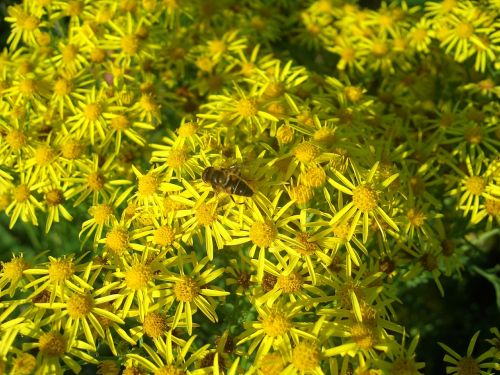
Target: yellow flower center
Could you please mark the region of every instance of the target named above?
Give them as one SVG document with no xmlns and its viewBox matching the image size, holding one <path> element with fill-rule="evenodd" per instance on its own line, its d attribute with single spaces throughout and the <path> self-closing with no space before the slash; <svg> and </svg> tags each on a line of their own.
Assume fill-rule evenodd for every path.
<svg viewBox="0 0 500 375">
<path fill-rule="evenodd" d="M 455 29 L 456 34 L 459 38 L 464 39 L 468 39 L 472 36 L 474 32 L 474 28 L 472 24 L 468 22 L 462 22 L 457 25 Z"/>
<path fill-rule="evenodd" d="M 124 228 L 119 227 L 115 227 L 108 232 L 106 236 L 106 247 L 112 252 L 118 255 L 123 254 L 127 250 L 129 243 L 129 238 L 128 231 Z"/>
<path fill-rule="evenodd" d="M 489 79 L 480 80 L 482 81 L 478 82 L 478 85 L 481 90 L 489 91 L 494 89 L 495 85 L 494 81 L 488 78 Z"/>
<path fill-rule="evenodd" d="M 181 125 L 177 130 L 178 135 L 181 137 L 188 137 L 192 136 L 197 133 L 198 127 L 196 124 L 192 122 L 188 122 Z"/>
<path fill-rule="evenodd" d="M 241 70 L 240 72 L 243 76 L 248 77 L 252 75 L 255 69 L 255 65 L 254 64 L 250 62 L 246 62 L 241 65 Z"/>
<path fill-rule="evenodd" d="M 196 61 L 196 66 L 201 70 L 206 72 L 210 72 L 212 69 L 214 65 L 214 62 L 207 56 L 200 56 Z"/>
<path fill-rule="evenodd" d="M 169 167 L 174 168 L 178 168 L 182 166 L 189 158 L 189 155 L 185 148 L 181 148 L 179 149 L 172 149 L 168 157 L 167 158 L 166 163 Z"/>
<path fill-rule="evenodd" d="M 297 252 L 304 256 L 308 256 L 312 254 L 316 251 L 317 247 L 316 243 L 315 242 L 311 242 L 309 241 L 310 235 L 307 233 L 301 232 L 297 234 L 297 241 L 303 246 L 296 248 Z"/>
<path fill-rule="evenodd" d="M 164 316 L 160 314 L 155 312 L 151 312 L 146 315 L 143 325 L 144 331 L 147 335 L 153 338 L 159 338 L 163 334 L 164 334 L 168 327 L 167 322 Z"/>
<path fill-rule="evenodd" d="M 262 357 L 259 362 L 259 367 L 260 371 L 259 374 L 273 375 L 277 375 L 281 374 L 284 369 L 285 364 L 281 356 L 277 353 L 269 353 Z"/>
<path fill-rule="evenodd" d="M 316 23 L 311 23 L 306 25 L 306 28 L 309 34 L 314 37 L 318 35 L 319 35 L 320 31 L 321 33 L 322 27 Z"/>
<path fill-rule="evenodd" d="M 173 365 L 167 365 L 157 369 L 154 373 L 154 375 L 184 375 L 187 373 L 186 372 L 178 368 Z"/>
<path fill-rule="evenodd" d="M 32 15 L 27 15 L 20 26 L 24 29 L 28 31 L 32 31 L 38 28 L 40 21 L 38 18 Z"/>
<path fill-rule="evenodd" d="M 38 82 L 32 79 L 24 79 L 19 82 L 19 86 L 18 88 L 20 93 L 25 96 L 30 96 L 34 94 L 35 94 L 38 89 Z"/>
<path fill-rule="evenodd" d="M 99 116 L 101 115 L 102 111 L 101 105 L 98 103 L 89 103 L 84 107 L 83 116 L 89 121 L 94 121 L 98 120 Z"/>
<path fill-rule="evenodd" d="M 7 193 L 0 193 L 0 211 L 6 210 L 8 206 L 9 206 L 11 202 L 11 198 L 9 194 Z"/>
<path fill-rule="evenodd" d="M 23 271 L 29 268 L 29 264 L 25 261 L 23 257 L 14 257 L 11 261 L 4 263 L 2 261 L 3 270 L 3 274 L 7 279 L 12 281 L 20 279 L 23 275 Z"/>
<path fill-rule="evenodd" d="M 111 119 L 111 127 L 116 130 L 119 131 L 123 131 L 128 129 L 131 125 L 130 120 L 124 115 L 119 115 Z"/>
<path fill-rule="evenodd" d="M 50 206 L 54 207 L 64 203 L 65 199 L 63 193 L 63 191 L 59 189 L 53 189 L 45 193 L 45 200 L 48 206 Z"/>
<path fill-rule="evenodd" d="M 457 0 L 443 0 L 442 4 L 441 5 L 442 10 L 446 13 L 453 10 L 457 5 Z"/>
<path fill-rule="evenodd" d="M 485 201 L 485 209 L 487 213 L 491 216 L 495 217 L 500 215 L 500 200 L 488 199 L 488 197 Z"/>
<path fill-rule="evenodd" d="M 155 243 L 160 246 L 168 246 L 172 244 L 174 242 L 175 238 L 175 231 L 172 227 L 162 226 L 155 230 L 153 235 Z"/>
<path fill-rule="evenodd" d="M 363 92 L 362 88 L 353 86 L 349 86 L 345 88 L 345 94 L 348 100 L 349 100 L 354 103 L 360 101 L 363 96 Z"/>
<path fill-rule="evenodd" d="M 285 92 L 285 88 L 283 86 L 280 82 L 273 82 L 269 83 L 265 90 L 264 95 L 268 97 L 269 98 L 276 98 L 280 96 Z"/>
<path fill-rule="evenodd" d="M 49 280 L 53 283 L 61 282 L 66 280 L 70 278 L 75 272 L 75 265 L 71 259 L 55 259 L 50 261 L 50 264 L 48 268 L 48 272 Z"/>
<path fill-rule="evenodd" d="M 479 176 L 470 176 L 472 177 L 468 177 L 465 181 L 465 186 L 468 191 L 472 194 L 477 196 L 481 195 L 484 191 L 486 187 L 486 180 L 483 178 Z"/>
<path fill-rule="evenodd" d="M 207 42 L 208 48 L 211 54 L 214 55 L 221 54 L 225 52 L 227 48 L 227 47 L 224 41 L 222 40 L 215 40 Z"/>
<path fill-rule="evenodd" d="M 426 217 L 425 213 L 421 211 L 416 208 L 410 208 L 407 213 L 407 217 L 410 223 L 413 227 L 420 227 L 425 223 Z"/>
<path fill-rule="evenodd" d="M 326 174 L 324 170 L 321 166 L 313 166 L 303 171 L 300 176 L 300 179 L 304 185 L 315 188 L 323 186 L 326 180 Z"/>
<path fill-rule="evenodd" d="M 375 328 L 373 325 L 360 322 L 354 324 L 351 328 L 351 337 L 354 342 L 361 348 L 367 350 L 372 348 L 378 343 L 377 334 Z"/>
<path fill-rule="evenodd" d="M 275 103 L 277 102 L 269 104 L 266 108 L 266 111 L 271 114 L 278 118 L 282 117 L 286 114 L 286 110 L 285 106 L 280 103 Z"/>
<path fill-rule="evenodd" d="M 363 212 L 369 212 L 376 208 L 378 203 L 377 193 L 368 185 L 361 185 L 356 187 L 353 191 L 353 195 L 352 197 L 354 206 L 359 210 Z"/>
<path fill-rule="evenodd" d="M 91 172 L 87 177 L 87 184 L 90 189 L 95 192 L 99 191 L 103 188 L 106 181 L 105 177 L 100 173 L 98 172 Z"/>
<path fill-rule="evenodd" d="M 16 130 L 12 130 L 6 135 L 5 139 L 8 145 L 15 151 L 19 151 L 22 147 L 26 145 L 27 141 L 27 138 L 23 131 Z"/>
<path fill-rule="evenodd" d="M 36 40 L 38 44 L 42 47 L 47 47 L 51 43 L 52 37 L 51 39 L 51 34 L 47 32 L 41 32 L 37 35 L 36 36 Z"/>
<path fill-rule="evenodd" d="M 44 356 L 51 357 L 62 357 L 66 351 L 66 347 L 67 343 L 65 338 L 61 334 L 57 332 L 50 332 L 44 334 L 40 336 L 39 341 L 39 349 L 40 353 Z"/>
<path fill-rule="evenodd" d="M 297 121 L 302 124 L 309 127 L 313 127 L 314 125 L 314 121 L 310 112 L 306 111 L 303 112 L 297 115 Z"/>
<path fill-rule="evenodd" d="M 374 56 L 379 58 L 383 57 L 387 54 L 389 49 L 386 43 L 381 41 L 379 42 L 375 42 L 373 43 L 371 51 Z"/>
<path fill-rule="evenodd" d="M 198 296 L 199 292 L 199 287 L 194 279 L 193 279 L 188 276 L 182 276 L 180 280 L 176 282 L 173 288 L 174 294 L 179 301 L 184 302 L 190 302 L 194 300 Z"/>
<path fill-rule="evenodd" d="M 61 145 L 61 152 L 63 157 L 69 159 L 75 159 L 77 158 L 83 153 L 84 147 L 79 141 L 74 140 L 70 140 Z"/>
<path fill-rule="evenodd" d="M 212 203 L 202 203 L 196 208 L 195 215 L 197 220 L 200 225 L 209 225 L 213 223 L 217 218 L 216 209 L 216 205 Z"/>
<path fill-rule="evenodd" d="M 236 106 L 236 110 L 242 117 L 247 118 L 252 117 L 257 115 L 258 111 L 256 100 L 244 98 L 239 100 Z"/>
<path fill-rule="evenodd" d="M 298 273 L 294 272 L 287 275 L 280 275 L 277 280 L 278 286 L 284 293 L 294 293 L 300 291 L 303 285 L 303 281 L 302 276 Z"/>
<path fill-rule="evenodd" d="M 256 245 L 260 247 L 269 247 L 276 238 L 277 236 L 277 230 L 273 222 L 269 221 L 260 222 L 256 220 L 252 225 L 249 231 L 249 236 L 252 242 Z"/>
<path fill-rule="evenodd" d="M 82 318 L 89 314 L 92 309 L 93 305 L 93 298 L 89 295 L 73 294 L 67 301 L 67 310 L 68 314 L 71 318 L 76 319 Z"/>
<path fill-rule="evenodd" d="M 137 0 L 125 0 L 121 2 L 120 6 L 121 10 L 125 11 L 126 12 L 135 12 L 137 8 Z"/>
<path fill-rule="evenodd" d="M 340 54 L 342 60 L 344 60 L 347 64 L 352 63 L 355 59 L 356 53 L 354 49 L 354 48 L 347 47 L 343 49 Z"/>
<path fill-rule="evenodd" d="M 156 191 L 160 184 L 160 180 L 156 174 L 148 174 L 139 178 L 138 185 L 138 191 L 139 195 L 141 195 L 145 197 L 154 195 Z"/>
<path fill-rule="evenodd" d="M 288 319 L 283 313 L 276 311 L 272 311 L 268 316 L 263 319 L 262 323 L 262 327 L 266 335 L 270 337 L 274 337 L 281 336 L 287 333 L 287 332 L 292 326 L 291 322 Z"/>
<path fill-rule="evenodd" d="M 17 70 L 19 74 L 24 75 L 28 74 L 28 73 L 32 72 L 33 68 L 31 62 L 27 61 L 20 61 Z"/>
<path fill-rule="evenodd" d="M 292 187 L 290 190 L 290 195 L 291 199 L 295 200 L 297 204 L 301 205 L 306 203 L 310 201 L 313 196 L 313 192 L 310 187 L 303 185 L 299 185 Z"/>
<path fill-rule="evenodd" d="M 465 356 L 467 357 L 462 357 L 458 362 L 456 366 L 458 371 L 457 374 L 460 375 L 478 375 L 481 373 L 481 369 L 479 364 L 477 360 L 474 358 L 470 356 Z"/>
<path fill-rule="evenodd" d="M 399 358 L 393 361 L 390 371 L 390 375 L 413 375 L 418 373 L 418 370 L 415 363 L 412 359 L 404 358 Z"/>
<path fill-rule="evenodd" d="M 134 35 L 126 35 L 121 38 L 121 43 L 120 41 L 121 48 L 124 54 L 129 55 L 133 55 L 138 51 L 139 45 L 139 39 Z"/>
<path fill-rule="evenodd" d="M 171 198 L 167 196 L 167 197 L 164 198 L 163 203 L 163 207 L 166 213 L 175 212 L 178 210 L 183 209 L 184 207 L 184 205 L 180 202 L 176 201 Z"/>
<path fill-rule="evenodd" d="M 411 35 L 411 37 L 415 43 L 420 43 L 424 42 L 427 37 L 427 30 L 423 28 L 416 28 Z"/>
<path fill-rule="evenodd" d="M 389 14 L 380 14 L 378 18 L 378 21 L 381 26 L 385 28 L 391 27 L 394 23 L 394 21 L 393 17 Z"/>
<path fill-rule="evenodd" d="M 295 368 L 301 371 L 311 371 L 318 367 L 320 363 L 320 350 L 316 344 L 312 342 L 300 342 L 293 348 L 292 355 L 292 362 Z"/>
<path fill-rule="evenodd" d="M 72 85 L 71 81 L 68 80 L 63 78 L 59 78 L 54 84 L 54 93 L 58 96 L 65 96 L 70 94 L 72 89 Z"/>
<path fill-rule="evenodd" d="M 63 49 L 61 56 L 62 54 L 62 61 L 65 63 L 70 63 L 76 60 L 78 53 L 78 49 L 75 45 L 69 44 Z"/>
<path fill-rule="evenodd" d="M 287 144 L 293 141 L 294 137 L 294 129 L 287 125 L 283 125 L 278 128 L 276 135 L 277 140 L 283 144 Z"/>
<path fill-rule="evenodd" d="M 471 144 L 476 145 L 481 143 L 483 136 L 483 132 L 480 126 L 475 126 L 467 130 L 464 136 L 465 140 Z"/>
<path fill-rule="evenodd" d="M 93 216 L 95 222 L 99 225 L 104 225 L 109 218 L 113 215 L 114 210 L 112 205 L 108 204 L 99 204 L 95 206 L 94 206 L 89 209 L 89 213 Z"/>
<path fill-rule="evenodd" d="M 126 271 L 125 276 L 125 283 L 127 287 L 133 290 L 138 290 L 146 288 L 148 284 L 153 278 L 153 271 L 149 266 L 138 263 L 133 265 L 130 269 Z"/>
<path fill-rule="evenodd" d="M 313 135 L 313 139 L 318 142 L 320 142 L 326 144 L 330 144 L 334 142 L 335 140 L 335 134 L 333 130 L 327 127 L 322 127 L 315 131 Z"/>
<path fill-rule="evenodd" d="M 43 145 L 39 147 L 38 147 L 35 152 L 35 159 L 36 163 L 40 166 L 45 166 L 49 164 L 55 158 L 56 154 L 55 150 L 49 146 L 47 145 Z"/>
<path fill-rule="evenodd" d="M 27 185 L 25 184 L 20 184 L 14 189 L 13 193 L 13 197 L 18 203 L 22 203 L 27 201 L 30 197 L 31 195 L 31 191 Z"/>
<path fill-rule="evenodd" d="M 68 2 L 68 5 L 66 9 L 67 14 L 72 17 L 76 17 L 80 16 L 84 9 L 84 5 L 82 1 L 80 0 L 72 0 Z"/>
<path fill-rule="evenodd" d="M 293 152 L 295 157 L 301 162 L 306 164 L 312 162 L 320 153 L 318 147 L 311 143 L 307 142 L 304 142 L 296 146 Z"/>
<path fill-rule="evenodd" d="M 158 109 L 158 105 L 154 99 L 149 95 L 146 94 L 141 96 L 139 103 L 141 108 L 146 112 L 153 112 L 157 110 Z"/>
<path fill-rule="evenodd" d="M 22 353 L 13 361 L 11 373 L 18 375 L 28 375 L 32 374 L 36 367 L 37 362 L 35 357 L 28 353 Z"/>
<path fill-rule="evenodd" d="M 92 49 L 90 53 L 90 58 L 92 62 L 96 63 L 100 63 L 104 61 L 106 56 L 106 51 L 100 48 L 96 47 Z"/>
<path fill-rule="evenodd" d="M 332 232 L 334 233 L 335 237 L 339 238 L 345 241 L 347 240 L 350 228 L 350 222 L 345 222 L 343 223 L 337 223 L 332 226 Z"/>
<path fill-rule="evenodd" d="M 403 38 L 395 38 L 393 41 L 393 49 L 396 51 L 405 51 L 407 47 L 407 41 Z"/>
</svg>

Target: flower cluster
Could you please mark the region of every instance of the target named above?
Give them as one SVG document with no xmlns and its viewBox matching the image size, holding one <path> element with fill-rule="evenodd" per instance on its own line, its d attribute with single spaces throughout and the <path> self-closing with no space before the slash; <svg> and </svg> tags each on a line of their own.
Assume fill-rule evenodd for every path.
<svg viewBox="0 0 500 375">
<path fill-rule="evenodd" d="M 461 273 L 470 237 L 498 230 L 500 222 L 499 88 L 494 79 L 500 45 L 498 1 L 443 1 L 410 7 L 404 1 L 384 3 L 373 11 L 349 1 L 122 0 L 27 0 L 8 8 L 9 37 L 0 59 L 0 215 L 11 231 L 41 226 L 43 234 L 58 231 L 64 221 L 77 227 L 79 247 L 66 249 L 66 256 L 43 253 L 32 259 L 18 254 L 3 262 L 0 272 L 0 374 L 58 374 L 97 366 L 99 374 L 316 374 L 420 374 L 425 363 L 417 361 L 417 335 L 407 344 L 406 329 L 395 313 L 399 285 L 430 276 L 443 296 L 442 277 Z M 481 368 L 484 374 L 499 369 L 498 330 L 493 328 L 492 348 L 477 358 L 471 356 L 477 334 L 463 359 L 443 343 L 453 370 L 462 375 L 459 364 Z"/>
</svg>

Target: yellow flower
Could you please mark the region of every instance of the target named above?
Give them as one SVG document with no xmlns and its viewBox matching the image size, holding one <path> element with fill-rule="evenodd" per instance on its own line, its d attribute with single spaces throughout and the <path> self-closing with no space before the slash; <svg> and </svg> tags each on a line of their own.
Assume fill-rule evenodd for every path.
<svg viewBox="0 0 500 375">
<path fill-rule="evenodd" d="M 172 325 L 172 329 L 178 326 L 181 321 L 187 325 L 188 333 L 191 335 L 193 328 L 193 314 L 199 309 L 208 319 L 214 323 L 218 321 L 218 317 L 215 308 L 217 303 L 214 297 L 222 298 L 230 294 L 220 288 L 209 284 L 221 276 L 225 270 L 222 268 L 217 269 L 214 265 L 208 265 L 209 261 L 209 257 L 204 257 L 201 261 L 197 261 L 195 253 L 192 253 L 186 258 L 191 259 L 193 267 L 191 272 L 187 276 L 184 272 L 183 265 L 179 263 L 180 274 L 171 274 L 160 278 L 168 283 L 171 289 L 167 298 L 166 305 L 168 309 L 173 303 L 177 304 Z"/>
<path fill-rule="evenodd" d="M 350 221 L 350 228 L 348 233 L 346 239 L 350 240 L 355 232 L 361 218 L 362 220 L 363 243 L 368 240 L 370 218 L 374 220 L 381 231 L 384 231 L 381 225 L 381 221 L 386 223 L 396 231 L 398 231 L 398 227 L 382 207 L 383 203 L 381 193 L 378 186 L 381 188 L 386 188 L 398 178 L 399 174 L 394 174 L 379 183 L 374 177 L 380 163 L 376 162 L 370 170 L 365 178 L 361 177 L 360 172 L 355 164 L 351 163 L 352 174 L 349 174 L 350 180 L 340 173 L 335 171 L 335 176 L 342 182 L 340 183 L 333 179 L 329 179 L 329 183 L 337 189 L 341 195 L 343 193 L 351 196 L 351 201 L 344 206 L 332 219 L 332 224 L 341 224 Z"/>
<path fill-rule="evenodd" d="M 485 374 L 490 373 L 490 369 L 499 369 L 498 362 L 493 361 L 491 362 L 485 362 L 491 357 L 491 353 L 489 350 L 476 357 L 472 356 L 475 345 L 480 332 L 478 330 L 471 339 L 467 348 L 467 351 L 465 356 L 460 355 L 448 346 L 438 341 L 438 343 L 445 351 L 444 361 L 449 364 L 446 368 L 447 373 L 459 375 L 464 374 Z"/>
</svg>

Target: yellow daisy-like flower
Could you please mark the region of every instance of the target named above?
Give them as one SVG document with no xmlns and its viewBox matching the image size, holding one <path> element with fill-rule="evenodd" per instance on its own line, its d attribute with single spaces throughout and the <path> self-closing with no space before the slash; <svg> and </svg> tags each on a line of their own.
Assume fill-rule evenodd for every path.
<svg viewBox="0 0 500 375">
<path fill-rule="evenodd" d="M 87 343 L 95 350 L 96 346 L 95 341 L 95 333 L 104 339 L 105 333 L 100 323 L 98 318 L 110 320 L 119 324 L 124 324 L 124 322 L 120 317 L 101 307 L 99 305 L 113 301 L 120 297 L 118 294 L 99 296 L 99 290 L 84 294 L 78 293 L 74 293 L 65 295 L 61 302 L 43 303 L 36 303 L 35 306 L 41 309 L 56 310 L 43 322 L 49 324 L 53 324 L 53 322 L 63 321 L 67 320 L 64 330 L 68 333 L 70 340 L 68 344 L 71 345 L 75 344 L 75 340 L 80 334 L 80 330 L 82 330 Z"/>
<path fill-rule="evenodd" d="M 488 199 L 493 209 L 493 202 L 500 197 L 500 188 L 488 174 L 484 170 L 484 166 L 486 161 L 483 156 L 479 156 L 473 159 L 467 155 L 466 162 L 467 174 L 452 164 L 450 164 L 459 177 L 459 186 L 449 191 L 449 194 L 457 198 L 457 205 L 459 209 L 463 211 L 464 217 L 471 211 L 471 221 L 476 222 L 478 219 L 479 206 Z"/>
<path fill-rule="evenodd" d="M 264 356 L 272 349 L 276 350 L 292 346 L 292 343 L 297 344 L 299 338 L 313 340 L 317 337 L 306 331 L 311 324 L 307 324 L 299 323 L 302 312 L 300 307 L 295 307 L 291 309 L 281 309 L 277 306 L 272 308 L 264 307 L 256 307 L 259 314 L 259 320 L 252 322 L 246 322 L 245 325 L 246 330 L 239 336 L 240 340 L 236 345 L 240 345 L 250 340 L 252 341 L 248 350 L 248 354 L 252 354 L 256 349 L 255 361 L 259 361 Z M 296 317 L 297 323 L 293 322 Z"/>
<path fill-rule="evenodd" d="M 85 293 L 93 288 L 90 284 L 81 277 L 80 274 L 89 271 L 88 269 L 92 267 L 92 264 L 79 263 L 81 257 L 76 259 L 68 258 L 55 258 L 49 256 L 49 263 L 42 268 L 30 268 L 22 272 L 30 278 L 30 282 L 23 287 L 27 290 L 34 289 L 27 298 L 28 300 L 34 298 L 44 291 L 50 291 L 50 302 L 52 302 L 57 298 L 63 301 L 66 295 L 74 293 Z M 32 276 L 36 276 L 35 280 Z"/>
<path fill-rule="evenodd" d="M 146 352 L 146 356 L 133 353 L 126 354 L 126 357 L 133 360 L 142 368 L 151 373 L 159 375 L 180 375 L 192 373 L 193 374 L 208 374 L 214 372 L 207 369 L 200 368 L 194 369 L 194 364 L 206 355 L 207 350 L 209 346 L 208 344 L 195 349 L 194 344 L 196 336 L 191 336 L 187 341 L 181 340 L 174 341 L 172 331 L 168 331 L 165 339 L 158 340 L 157 348 L 153 348 L 144 342 L 141 346 Z"/>
<path fill-rule="evenodd" d="M 462 62 L 474 53 L 474 46 L 484 49 L 491 47 L 483 42 L 482 35 L 487 35 L 495 31 L 489 25 L 490 18 L 485 14 L 478 14 L 466 10 L 458 15 L 448 15 L 447 20 L 449 30 L 445 38 L 441 43 L 441 47 L 446 47 L 445 53 L 452 53 L 455 60 Z"/>
<path fill-rule="evenodd" d="M 109 99 L 105 94 L 103 89 L 97 91 L 94 85 L 91 90 L 86 92 L 83 98 L 79 99 L 75 107 L 76 111 L 76 115 L 69 117 L 67 124 L 70 132 L 80 138 L 88 139 L 92 145 L 105 140 L 109 131 L 111 117 L 113 112 L 122 111 L 126 108 L 117 106 L 111 103 Z"/>
<path fill-rule="evenodd" d="M 19 218 L 24 222 L 30 222 L 37 227 L 38 221 L 36 210 L 43 210 L 43 205 L 38 200 L 35 194 L 36 191 L 46 184 L 44 181 L 38 181 L 23 173 L 19 176 L 20 178 L 19 184 L 16 185 L 9 183 L 12 198 L 9 205 L 5 209 L 5 213 L 10 216 L 10 221 L 9 228 L 13 228 L 13 227 Z"/>
<path fill-rule="evenodd" d="M 467 348 L 467 351 L 465 356 L 460 355 L 448 346 L 440 342 L 437 343 L 446 351 L 446 353 L 443 360 L 449 364 L 446 368 L 447 374 L 457 375 L 468 374 L 479 374 L 484 375 L 491 374 L 491 369 L 499 370 L 498 362 L 494 361 L 487 361 L 492 355 L 489 350 L 476 357 L 472 356 L 475 345 L 480 332 L 478 330 L 471 339 Z"/>
<path fill-rule="evenodd" d="M 198 308 L 208 319 L 214 323 L 218 321 L 218 317 L 215 308 L 217 303 L 214 297 L 224 297 L 230 294 L 217 287 L 209 284 L 221 276 L 224 272 L 223 268 L 217 268 L 212 265 L 208 265 L 210 260 L 207 256 L 198 262 L 195 254 L 191 253 L 187 259 L 191 259 L 193 267 L 188 276 L 185 273 L 182 264 L 178 263 L 180 272 L 178 275 L 172 274 L 158 278 L 166 281 L 171 289 L 167 298 L 166 307 L 169 309 L 172 304 L 177 303 L 172 324 L 172 329 L 178 326 L 181 321 L 186 323 L 189 335 L 193 329 L 193 316 Z"/>
<path fill-rule="evenodd" d="M 81 341 L 76 342 L 71 336 L 69 332 L 60 333 L 59 329 L 46 332 L 39 328 L 35 329 L 27 330 L 26 335 L 38 341 L 23 343 L 23 351 L 38 350 L 36 362 L 40 368 L 53 373 L 63 373 L 65 368 L 70 368 L 74 373 L 79 373 L 82 367 L 76 359 L 83 359 L 86 363 L 97 364 L 98 362 L 94 357 L 95 349 L 91 345 Z"/>
<path fill-rule="evenodd" d="M 91 160 L 78 164 L 78 173 L 74 173 L 75 176 L 65 178 L 62 180 L 76 185 L 71 188 L 68 197 L 69 199 L 78 196 L 74 203 L 74 207 L 85 201 L 92 194 L 92 204 L 96 204 L 101 200 L 109 200 L 111 196 L 117 193 L 121 186 L 130 185 L 131 181 L 123 178 L 113 179 L 114 176 L 119 176 L 118 171 L 118 162 L 114 156 L 109 157 L 101 164 L 99 158 L 95 153 Z M 134 186 L 130 186 L 121 193 L 124 194 L 123 199 L 133 190 Z"/>
<path fill-rule="evenodd" d="M 381 193 L 380 188 L 386 188 L 398 178 L 399 174 L 393 174 L 381 182 L 375 181 L 375 175 L 380 162 L 376 162 L 370 170 L 364 179 L 355 164 L 351 163 L 352 173 L 348 174 L 351 180 L 337 171 L 334 172 L 340 183 L 331 178 L 327 181 L 341 193 L 351 196 L 351 201 L 344 206 L 332 219 L 332 224 L 340 223 L 341 224 L 347 221 L 351 223 L 346 239 L 350 240 L 355 232 L 360 220 L 362 220 L 363 243 L 367 241 L 370 227 L 370 221 L 374 220 L 383 233 L 382 223 L 386 223 L 396 231 L 400 230 L 396 224 L 384 210 L 381 206 Z"/>
<path fill-rule="evenodd" d="M 8 7 L 8 16 L 4 19 L 11 24 L 11 32 L 6 42 L 10 45 L 10 49 L 15 49 L 21 41 L 28 45 L 37 45 L 37 37 L 41 32 L 40 27 L 44 27 L 44 24 L 39 17 L 27 11 L 26 6 L 18 5 L 13 5 Z"/>
</svg>

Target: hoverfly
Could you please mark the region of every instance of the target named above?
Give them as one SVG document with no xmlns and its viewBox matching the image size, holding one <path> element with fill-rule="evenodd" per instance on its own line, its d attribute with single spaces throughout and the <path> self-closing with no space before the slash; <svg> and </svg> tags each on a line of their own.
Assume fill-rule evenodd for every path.
<svg viewBox="0 0 500 375">
<path fill-rule="evenodd" d="M 217 191 L 223 191 L 228 194 L 246 197 L 252 197 L 254 193 L 250 186 L 248 184 L 240 175 L 235 167 L 217 169 L 211 166 L 206 168 L 205 168 L 202 174 L 202 180 L 207 183 L 211 184 L 213 189 Z"/>
</svg>

